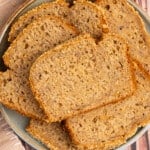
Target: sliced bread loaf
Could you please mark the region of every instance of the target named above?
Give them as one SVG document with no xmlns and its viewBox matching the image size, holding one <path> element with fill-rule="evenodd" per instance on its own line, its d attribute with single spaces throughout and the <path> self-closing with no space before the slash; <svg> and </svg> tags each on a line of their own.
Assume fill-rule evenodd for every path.
<svg viewBox="0 0 150 150">
<path fill-rule="evenodd" d="M 137 84 L 137 90 L 134 94 L 134 95 L 122 101 L 115 104 L 111 104 L 84 114 L 71 118 L 67 119 L 66 124 L 75 143 L 90 148 L 99 147 L 99 149 L 113 149 L 126 142 L 127 139 L 135 134 L 138 127 L 142 127 L 146 125 L 148 123 L 150 123 L 150 82 L 145 74 L 136 66 L 135 65 L 136 70 L 135 72 Z"/>
<path fill-rule="evenodd" d="M 132 59 L 136 60 L 141 67 L 146 71 L 150 78 L 150 35 L 147 34 L 145 30 L 144 24 L 138 13 L 128 4 L 126 0 L 118 0 L 120 1 L 114 0 L 97 0 L 96 3 L 101 9 L 103 9 L 106 21 L 108 25 L 110 31 L 121 35 L 129 44 L 130 48 L 130 51 L 129 51 L 132 57 Z"/>
<path fill-rule="evenodd" d="M 121 38 L 114 35 L 108 35 L 104 36 L 102 42 L 101 40 L 97 46 L 94 40 L 89 34 L 84 34 L 86 35 L 81 35 L 75 38 L 70 41 L 66 42 L 43 54 L 35 61 L 30 70 L 30 74 L 29 78 L 34 95 L 45 111 L 51 122 L 59 121 L 80 113 L 105 105 L 109 103 L 118 101 L 132 94 L 135 88 L 135 83 L 134 85 L 131 67 L 128 56 L 127 47 L 126 43 Z"/>
<path fill-rule="evenodd" d="M 34 117 L 38 118 L 42 116 L 41 111 L 34 98 L 30 89 L 29 84 L 28 78 L 29 72 L 30 67 L 36 58 L 42 53 L 55 46 L 56 45 L 77 35 L 77 31 L 71 26 L 64 21 L 59 18 L 50 16 L 45 16 L 43 17 L 38 19 L 33 22 L 25 29 L 23 31 L 12 43 L 8 49 L 5 53 L 3 57 L 4 59 L 4 63 L 9 67 L 8 71 L 1 76 L 0 89 L 0 102 L 4 104 L 6 104 L 12 108 L 30 117 Z M 8 80 L 7 79 L 8 84 L 5 84 L 7 78 L 9 79 L 9 76 L 11 76 L 11 80 Z"/>
<path fill-rule="evenodd" d="M 70 5 L 63 0 L 56 0 L 56 1 L 44 3 L 37 7 L 29 11 L 20 17 L 12 26 L 9 34 L 9 39 L 8 39 L 11 43 L 23 29 L 33 21 L 45 15 L 53 15 L 62 17 L 62 18 L 66 16 L 68 11 L 68 5 Z"/>
<path fill-rule="evenodd" d="M 107 31 L 107 27 L 102 14 L 101 10 L 94 4 L 85 0 L 79 1 L 77 2 L 71 7 L 68 6 L 69 4 L 62 0 L 57 0 L 57 1 L 46 3 L 43 4 L 31 10 L 22 16 L 12 25 L 11 30 L 9 36 L 9 41 L 13 41 L 20 32 L 28 25 L 34 20 L 35 20 L 42 16 L 47 15 L 53 15 L 61 17 L 70 22 L 81 32 L 85 32 L 92 33 L 90 34 L 97 38 L 98 38 L 101 36 L 102 32 L 102 30 L 106 32 Z"/>
<path fill-rule="evenodd" d="M 72 143 L 68 134 L 65 130 L 60 123 L 48 123 L 37 120 L 32 119 L 31 121 L 30 119 L 30 123 L 26 130 L 35 138 L 37 139 L 46 145 L 49 149 L 54 150 L 77 150 L 77 148 Z"/>
</svg>

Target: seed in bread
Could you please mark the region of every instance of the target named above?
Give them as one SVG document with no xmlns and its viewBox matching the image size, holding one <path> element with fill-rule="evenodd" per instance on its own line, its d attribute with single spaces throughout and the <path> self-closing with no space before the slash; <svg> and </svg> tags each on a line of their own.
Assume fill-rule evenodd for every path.
<svg viewBox="0 0 150 150">
<path fill-rule="evenodd" d="M 27 28 L 23 30 L 12 43 L 5 53 L 3 57 L 4 59 L 4 63 L 8 66 L 8 70 L 6 74 L 4 73 L 0 83 L 0 102 L 7 105 L 16 110 L 17 110 L 27 116 L 31 117 L 35 117 L 41 119 L 45 118 L 44 117 L 44 113 L 42 114 L 39 106 L 34 98 L 30 89 L 28 78 L 29 72 L 30 67 L 36 58 L 42 53 L 48 50 L 56 45 L 77 35 L 78 33 L 75 28 L 71 26 L 63 20 L 54 16 L 45 16 L 43 17 L 38 19 L 31 23 Z M 6 76 L 11 75 L 11 80 L 8 80 L 9 83 L 4 87 L 5 81 L 5 74 Z"/>
<path fill-rule="evenodd" d="M 143 68 L 150 78 L 150 34 L 149 36 L 145 29 L 144 24 L 138 13 L 128 4 L 126 0 L 118 0 L 120 1 L 114 0 L 97 0 L 96 3 L 101 9 L 102 10 L 103 9 L 106 22 L 109 28 L 109 31 L 116 33 L 123 37 L 128 43 L 130 47 L 130 55 L 133 57 L 131 58 L 137 62 L 138 62 L 139 66 Z"/>
<path fill-rule="evenodd" d="M 48 117 L 50 122 L 54 122 L 59 121 L 80 113 L 105 105 L 109 103 L 118 101 L 132 94 L 135 88 L 133 80 L 132 70 L 128 56 L 128 49 L 127 45 L 124 40 L 119 37 L 115 35 L 105 35 L 102 40 L 97 45 L 92 37 L 88 34 L 83 34 L 71 40 L 60 45 L 41 55 L 33 64 L 30 70 L 30 74 L 29 78 L 32 90 L 35 97 L 39 103 L 40 103 Z"/>
<path fill-rule="evenodd" d="M 100 147 L 100 149 L 114 149 L 114 148 L 119 146 L 127 141 L 127 139 L 135 134 L 138 128 L 138 127 L 142 127 L 150 123 L 150 83 L 149 79 L 135 64 L 135 72 L 137 85 L 137 89 L 133 96 L 130 97 L 122 101 L 115 104 L 111 104 L 103 107 L 99 109 L 96 109 L 90 112 L 67 119 L 66 124 L 66 125 L 70 132 L 71 136 L 75 143 L 79 145 L 85 146 L 89 148 Z"/>
</svg>

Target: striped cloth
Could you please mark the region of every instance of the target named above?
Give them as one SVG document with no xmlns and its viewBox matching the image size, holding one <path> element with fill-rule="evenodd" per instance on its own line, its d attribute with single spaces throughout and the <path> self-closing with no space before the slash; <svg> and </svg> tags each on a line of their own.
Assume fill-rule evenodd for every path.
<svg viewBox="0 0 150 150">
<path fill-rule="evenodd" d="M 138 141 L 134 143 L 125 150 L 150 150 L 150 130 L 146 132 Z"/>
<path fill-rule="evenodd" d="M 150 0 L 134 0 L 135 2 L 141 6 L 142 6 L 142 7 L 146 12 L 147 10 L 147 12 L 150 16 Z"/>
<path fill-rule="evenodd" d="M 10 150 L 10 146 L 11 148 L 11 150 L 25 150 L 24 146 L 23 146 L 17 136 L 15 136 L 13 132 L 10 127 L 9 127 L 5 121 L 0 114 L 0 138 L 1 136 L 0 141 L 0 150 Z"/>
<path fill-rule="evenodd" d="M 29 146 L 18 138 L 15 134 L 7 124 L 0 114 L 0 150 L 35 150 Z M 6 21 L 7 20 L 9 15 L 22 3 L 27 0 L 0 0 L 0 29 L 1 29 L 3 25 Z M 149 130 L 136 142 L 127 148 L 126 150 L 150 150 L 150 130 Z M 150 0 L 133 0 L 138 4 L 150 15 Z M 4 13 L 4 10 L 8 10 L 6 11 Z"/>
</svg>

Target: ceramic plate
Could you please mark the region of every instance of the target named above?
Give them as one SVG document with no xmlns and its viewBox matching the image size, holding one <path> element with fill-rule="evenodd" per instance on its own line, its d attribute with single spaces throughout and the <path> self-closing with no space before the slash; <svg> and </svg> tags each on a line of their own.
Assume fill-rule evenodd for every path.
<svg viewBox="0 0 150 150">
<path fill-rule="evenodd" d="M 29 119 L 25 117 L 22 116 L 14 111 L 10 110 L 5 107 L 1 105 L 0 104 L 0 108 L 1 110 L 3 115 L 7 122 L 18 136 L 34 148 L 38 150 L 46 150 L 46 147 L 36 140 L 31 137 L 25 130 L 25 128 L 27 125 L 29 121 Z M 11 18 L 7 23 L 3 29 L 3 31 L 1 35 L 0 36 L 0 56 L 2 56 L 2 55 L 7 48 L 8 46 L 7 39 L 8 37 L 9 27 L 12 22 L 13 21 L 19 16 L 29 10 L 35 7 L 41 3 L 47 1 L 51 1 L 49 0 L 35 0 L 37 1 L 31 0 L 30 2 L 26 3 L 22 6 L 20 8 Z M 127 143 L 119 147 L 117 150 L 123 150 L 128 146 L 133 143 L 141 137 L 150 127 L 150 125 L 147 126 L 139 129 L 138 129 L 137 133 L 127 141 Z M 145 24 L 146 29 L 150 34 L 150 19 L 145 12 L 138 7 L 134 2 L 130 1 L 128 2 L 138 11 L 142 18 Z M 0 69 L 3 69 L 2 64 L 3 64 L 2 59 L 0 59 Z"/>
</svg>

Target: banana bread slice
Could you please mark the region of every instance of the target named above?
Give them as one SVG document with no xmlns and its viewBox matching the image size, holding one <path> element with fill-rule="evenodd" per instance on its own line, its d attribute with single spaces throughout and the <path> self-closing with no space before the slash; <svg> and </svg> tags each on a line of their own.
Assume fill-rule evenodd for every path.
<svg viewBox="0 0 150 150">
<path fill-rule="evenodd" d="M 102 10 L 103 8 L 103 10 L 107 25 L 108 25 L 110 31 L 114 33 L 116 33 L 123 37 L 128 43 L 130 47 L 130 51 L 129 51 L 132 57 L 132 59 L 138 62 L 139 66 L 143 68 L 150 78 L 150 35 L 146 32 L 143 21 L 142 20 L 140 17 L 140 15 L 128 4 L 126 0 L 118 0 L 120 1 L 114 0 L 97 0 L 96 3 L 101 9 Z"/>
<path fill-rule="evenodd" d="M 33 9 L 32 9 L 20 17 L 18 19 L 11 27 L 11 29 L 9 35 L 9 39 L 7 39 L 11 42 L 15 39 L 20 32 L 22 32 L 23 29 L 33 21 L 39 18 L 40 17 L 47 15 L 52 15 L 52 16 L 54 15 L 59 17 L 63 17 L 62 18 L 66 16 L 68 11 L 68 5 L 70 5 L 63 0 L 57 0 L 55 1 L 44 3 Z"/>
<path fill-rule="evenodd" d="M 35 118 L 35 117 L 40 119 L 43 117 L 46 121 L 46 117 L 44 114 L 43 110 L 39 108 L 39 106 L 38 102 L 34 100 L 33 102 L 31 95 L 32 94 L 27 94 L 30 93 L 30 89 L 26 87 L 29 85 L 23 83 L 26 81 L 22 78 L 24 77 L 19 77 L 13 72 L 9 70 L 5 72 L 0 72 L 0 102 L 6 106 L 12 109 L 13 110 L 15 110 L 23 115 L 27 115 L 26 116 Z M 24 88 L 27 89 L 24 93 Z M 20 84 L 22 83 L 23 85 Z M 24 98 L 25 97 L 27 98 Z"/>
<path fill-rule="evenodd" d="M 127 45 L 124 40 L 119 37 L 115 35 L 105 35 L 102 40 L 97 45 L 92 37 L 88 34 L 83 34 L 67 42 L 60 45 L 41 55 L 33 64 L 30 70 L 29 81 L 30 79 L 31 88 L 35 97 L 40 104 L 43 108 L 48 117 L 50 122 L 54 122 L 59 121 L 80 113 L 114 102 L 121 100 L 127 96 L 131 95 L 135 89 L 135 85 L 133 79 L 132 68 L 128 56 L 128 50 Z"/>
<path fill-rule="evenodd" d="M 93 3 L 89 1 L 83 0 L 75 0 L 73 4 L 69 11 L 68 10 L 67 19 L 82 33 L 89 33 L 94 37 L 98 39 L 102 36 L 102 32 L 107 32 L 107 26 L 105 21 L 101 10 Z"/>
<path fill-rule="evenodd" d="M 4 58 L 4 62 L 8 67 L 7 73 L 2 73 L 0 85 L 0 102 L 14 109 L 27 116 L 42 119 L 44 114 L 45 113 L 41 114 L 41 110 L 42 111 L 34 98 L 30 89 L 28 78 L 29 72 L 30 67 L 36 58 L 42 53 L 48 50 L 56 45 L 61 43 L 77 35 L 78 33 L 75 28 L 71 26 L 63 20 L 54 16 L 45 16 L 43 17 L 38 19 L 33 22 L 26 28 L 17 37 L 12 43 L 5 53 L 3 57 Z M 5 84 L 5 83 L 7 79 L 8 84 Z M 9 81 L 9 76 L 11 76 L 11 78 Z"/>
<path fill-rule="evenodd" d="M 142 127 L 150 123 L 150 81 L 148 77 L 135 65 L 135 72 L 137 85 L 137 89 L 133 96 L 130 97 L 126 99 L 115 104 L 111 104 L 84 114 L 80 115 L 67 119 L 66 124 L 67 128 L 68 128 L 73 140 L 76 144 L 84 146 L 90 148 L 99 147 L 99 149 L 113 149 L 123 144 L 124 143 L 126 143 L 127 139 L 134 135 L 139 127 Z"/>
<path fill-rule="evenodd" d="M 33 119 L 31 119 L 29 125 L 26 129 L 32 136 L 40 141 L 46 145 L 49 149 L 56 150 L 80 150 L 76 148 L 75 145 L 73 145 L 68 134 L 65 130 L 61 124 L 62 123 L 48 123 Z"/>
</svg>

